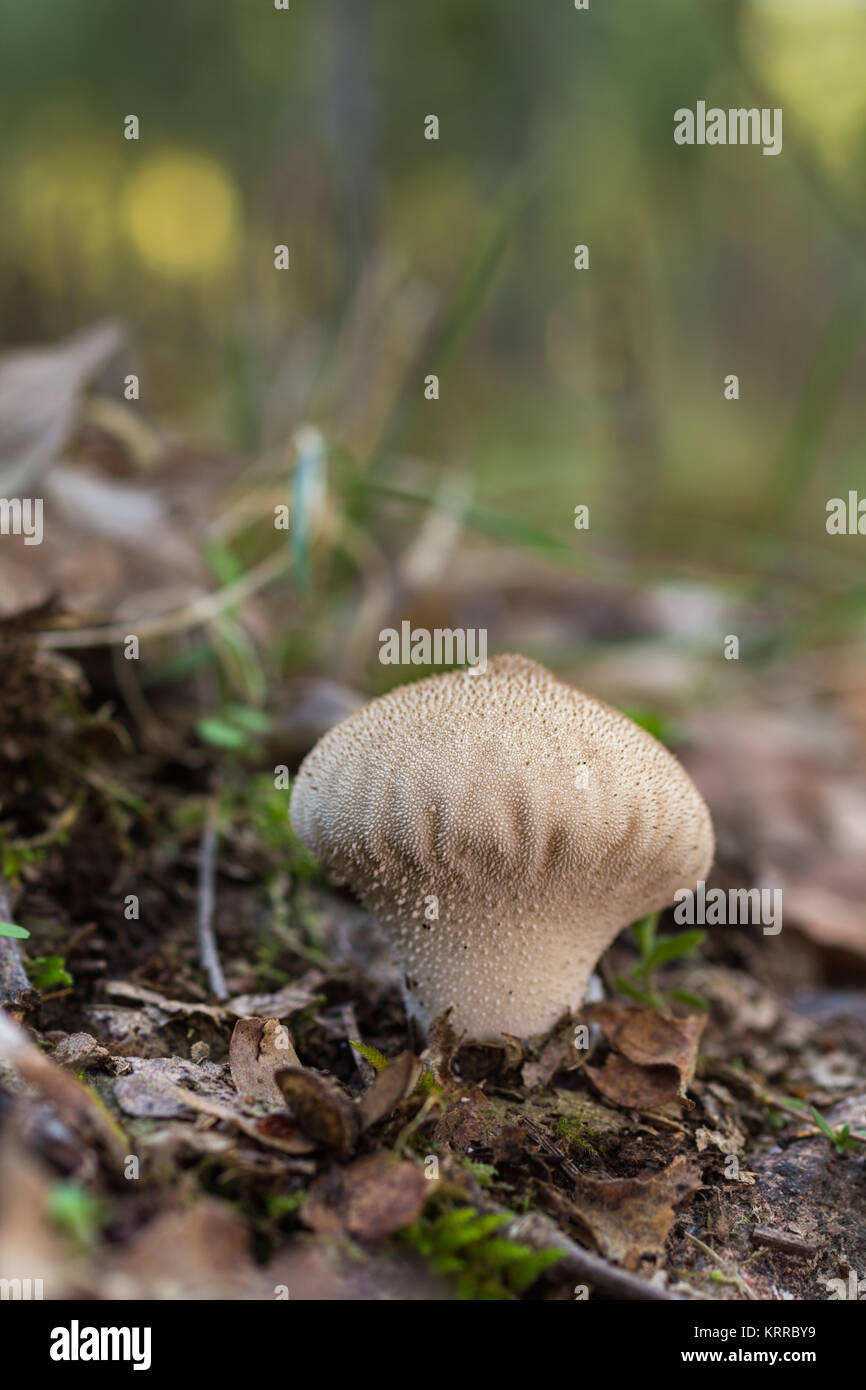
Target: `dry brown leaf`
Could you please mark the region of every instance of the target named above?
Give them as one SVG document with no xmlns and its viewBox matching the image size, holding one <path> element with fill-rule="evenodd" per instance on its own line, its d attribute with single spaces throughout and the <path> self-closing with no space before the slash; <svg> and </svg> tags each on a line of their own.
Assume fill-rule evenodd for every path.
<svg viewBox="0 0 866 1390">
<path fill-rule="evenodd" d="M 680 1079 L 676 1068 L 668 1066 L 649 1067 L 637 1065 L 616 1053 L 610 1053 L 601 1067 L 585 1066 L 584 1070 L 594 1086 L 607 1101 L 624 1109 L 645 1111 L 655 1109 L 678 1098 L 680 1091 Z"/>
<path fill-rule="evenodd" d="M 363 1243 L 378 1243 L 417 1219 L 435 1186 L 414 1163 L 395 1159 L 387 1154 L 376 1154 L 356 1161 L 348 1168 L 332 1168 L 313 1183 L 300 1212 L 303 1223 L 320 1234 L 347 1235 Z"/>
<path fill-rule="evenodd" d="M 126 1114 L 139 1118 L 169 1118 L 187 1115 L 190 1109 L 195 1108 L 192 1098 L 200 1093 L 225 1106 L 232 1107 L 235 1097 L 224 1077 L 222 1067 L 212 1062 L 194 1063 L 182 1058 L 132 1058 L 117 1059 L 117 1065 L 124 1064 L 130 1069 L 114 1082 L 114 1094 L 117 1104 Z"/>
<path fill-rule="evenodd" d="M 601 1254 L 633 1271 L 644 1255 L 660 1256 L 675 1216 L 674 1208 L 689 1199 L 701 1185 L 700 1172 L 689 1165 L 685 1157 L 679 1156 L 664 1171 L 644 1177 L 621 1179 L 581 1177 L 573 1189 L 573 1216 L 591 1237 Z"/>
<path fill-rule="evenodd" d="M 706 1015 L 691 1014 L 684 1018 L 677 1018 L 653 1008 L 636 1008 L 608 1001 L 587 1007 L 584 1014 L 587 1018 L 600 1024 L 613 1049 L 636 1067 L 653 1069 L 658 1074 L 647 1081 L 646 1092 L 662 1091 L 664 1079 L 658 1068 L 672 1069 L 676 1075 L 676 1085 L 673 1094 L 664 1099 L 673 1099 L 677 1094 L 691 1108 L 684 1094 L 694 1074 L 700 1040 L 706 1025 Z M 617 1064 L 612 1067 L 606 1065 L 602 1072 L 586 1067 L 587 1071 L 605 1095 L 604 1084 L 640 1089 L 639 1080 L 630 1069 Z M 634 1108 L 647 1108 L 649 1101 Z"/>
<path fill-rule="evenodd" d="M 275 1080 L 282 1093 L 289 1108 L 304 1134 L 317 1145 L 326 1148 L 341 1158 L 347 1158 L 353 1151 L 358 1137 L 360 1126 L 358 1107 L 342 1093 L 334 1082 L 312 1071 L 301 1068 L 284 1068 L 275 1074 Z"/>
<path fill-rule="evenodd" d="M 274 1080 L 274 1071 L 287 1066 L 300 1067 L 301 1063 L 295 1051 L 290 1032 L 275 1018 L 264 1020 L 256 1016 L 239 1019 L 232 1033 L 229 1055 L 229 1064 L 233 1081 L 240 1096 L 262 1101 L 280 1109 L 284 1108 L 284 1097 Z"/>
<path fill-rule="evenodd" d="M 413 1092 L 423 1071 L 423 1064 L 411 1051 L 404 1051 L 378 1073 L 370 1086 L 361 1098 L 359 1109 L 361 1133 L 390 1116 L 399 1103 Z"/>
</svg>

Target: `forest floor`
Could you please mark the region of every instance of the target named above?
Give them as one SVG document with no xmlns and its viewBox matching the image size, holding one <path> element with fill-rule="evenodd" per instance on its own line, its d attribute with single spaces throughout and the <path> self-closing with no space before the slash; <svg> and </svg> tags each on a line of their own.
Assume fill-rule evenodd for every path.
<svg viewBox="0 0 866 1390">
<path fill-rule="evenodd" d="M 655 1008 L 625 998 L 616 983 L 641 967 L 634 941 L 624 934 L 602 962 L 606 998 L 534 1046 L 462 1042 L 442 1017 L 426 1045 L 407 1025 L 394 972 L 363 909 L 330 885 L 290 833 L 286 789 L 275 790 L 273 777 L 195 743 L 170 754 L 140 751 L 133 727 L 89 695 L 76 665 L 40 648 L 27 619 L 4 622 L 0 689 L 3 894 L 0 915 L 31 934 L 0 945 L 2 999 L 19 1029 L 0 1031 L 0 1274 L 40 1272 L 48 1298 L 548 1298 L 820 1299 L 855 1296 L 866 1267 L 866 954 L 828 875 L 828 857 L 795 853 L 798 825 L 815 826 L 815 797 L 831 794 L 840 818 L 852 811 L 846 771 L 797 735 L 769 744 L 755 703 L 735 717 L 742 775 L 730 797 L 731 738 L 719 739 L 719 714 L 695 719 L 689 755 L 718 823 L 720 884 L 748 881 L 782 854 L 760 827 L 790 819 L 790 918 L 779 941 L 755 928 L 711 928 L 700 950 L 659 970 Z M 211 920 L 228 997 L 215 997 L 200 960 L 199 927 L 209 925 Z M 574 1048 L 580 1022 L 589 1048 Z"/>
</svg>

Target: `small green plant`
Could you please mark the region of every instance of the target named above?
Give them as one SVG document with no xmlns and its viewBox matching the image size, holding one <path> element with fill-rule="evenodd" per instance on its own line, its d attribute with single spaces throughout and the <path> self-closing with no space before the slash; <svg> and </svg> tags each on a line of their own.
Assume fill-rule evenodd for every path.
<svg viewBox="0 0 866 1390">
<path fill-rule="evenodd" d="M 498 1173 L 495 1165 L 479 1162 L 464 1157 L 462 1164 L 474 1177 L 481 1188 L 489 1188 Z"/>
<path fill-rule="evenodd" d="M 538 1252 L 523 1244 L 497 1237 L 496 1233 L 510 1218 L 509 1213 L 479 1214 L 472 1206 L 462 1206 L 433 1215 L 424 1215 L 401 1234 L 401 1238 L 423 1256 L 434 1273 L 455 1279 L 457 1298 L 464 1300 L 497 1301 L 517 1297 L 526 1292 L 544 1271 L 562 1258 L 562 1252 L 554 1249 Z"/>
<path fill-rule="evenodd" d="M 690 931 L 659 939 L 657 933 L 659 914 L 655 913 L 642 919 L 630 928 L 640 953 L 640 959 L 627 976 L 617 976 L 615 981 L 619 991 L 646 1007 L 668 1009 L 670 999 L 703 1011 L 706 1005 L 700 997 L 684 990 L 672 990 L 666 997 L 656 984 L 654 973 L 664 965 L 692 954 L 705 938 L 704 931 Z"/>
<path fill-rule="evenodd" d="M 566 1139 L 588 1157 L 598 1157 L 598 1151 L 589 1141 L 587 1136 L 590 1132 L 589 1127 L 580 1121 L 563 1115 L 558 1121 L 557 1128 L 558 1134 Z"/>
<path fill-rule="evenodd" d="M 67 969 L 64 958 L 57 955 L 48 955 L 34 958 L 26 966 L 27 975 L 35 989 L 42 993 L 55 988 L 73 985 L 73 978 Z"/>
<path fill-rule="evenodd" d="M 233 703 L 226 703 L 217 713 L 200 719 L 196 725 L 196 732 L 203 741 L 215 747 L 230 752 L 247 752 L 254 748 L 257 740 L 267 733 L 271 724 L 270 717 L 261 710 Z"/>
<path fill-rule="evenodd" d="M 19 939 L 26 939 L 30 936 L 30 932 L 26 929 L 15 924 L 6 922 L 0 922 L 0 937 Z"/>
<path fill-rule="evenodd" d="M 810 1106 L 810 1114 L 821 1132 L 833 1145 L 837 1154 L 843 1157 L 850 1149 L 855 1148 L 866 1140 L 866 1134 L 860 1130 L 852 1132 L 850 1124 L 846 1123 L 835 1130 L 814 1106 Z"/>
<path fill-rule="evenodd" d="M 349 1039 L 351 1046 L 367 1061 L 372 1065 L 377 1072 L 381 1071 L 389 1064 L 389 1059 L 381 1052 L 377 1049 L 361 1042 Z"/>
<path fill-rule="evenodd" d="M 110 1218 L 111 1207 L 105 1200 L 95 1197 L 82 1186 L 72 1181 L 56 1183 L 46 1198 L 46 1214 L 53 1224 L 63 1231 L 73 1244 L 82 1250 L 93 1246 L 100 1232 Z"/>
</svg>

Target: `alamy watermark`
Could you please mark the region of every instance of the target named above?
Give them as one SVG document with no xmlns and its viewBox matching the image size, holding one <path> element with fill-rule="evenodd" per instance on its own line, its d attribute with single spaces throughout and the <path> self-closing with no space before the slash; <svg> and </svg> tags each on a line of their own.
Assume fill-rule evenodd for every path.
<svg viewBox="0 0 866 1390">
<path fill-rule="evenodd" d="M 782 930 L 782 888 L 740 888 L 725 890 L 718 888 L 707 890 L 705 880 L 699 880 L 696 890 L 681 888 L 674 895 L 674 921 L 679 925 L 763 925 L 763 935 L 776 935 Z"/>
<path fill-rule="evenodd" d="M 0 498 L 0 535 L 23 535 L 25 545 L 40 545 L 43 539 L 43 498 Z"/>
<path fill-rule="evenodd" d="M 679 145 L 763 145 L 763 155 L 777 156 L 782 150 L 782 136 L 783 113 L 781 108 L 708 108 L 705 101 L 699 100 L 694 111 L 689 108 L 678 108 L 674 114 L 674 142 Z"/>
<path fill-rule="evenodd" d="M 394 627 L 379 631 L 379 659 L 382 664 L 434 666 L 468 666 L 472 675 L 485 673 L 487 666 L 487 629 L 413 629 L 409 620 L 403 620 L 399 633 Z"/>
</svg>

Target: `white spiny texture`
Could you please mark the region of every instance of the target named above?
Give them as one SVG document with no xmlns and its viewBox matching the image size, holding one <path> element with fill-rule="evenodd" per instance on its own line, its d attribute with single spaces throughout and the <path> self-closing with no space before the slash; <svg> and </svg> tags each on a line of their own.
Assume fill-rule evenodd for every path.
<svg viewBox="0 0 866 1390">
<path fill-rule="evenodd" d="M 407 1007 L 425 1029 L 450 1004 L 454 1028 L 479 1041 L 507 1034 L 523 1038 L 544 1032 L 581 1004 L 589 976 L 600 956 L 625 925 L 671 903 L 677 888 L 693 888 L 712 862 L 714 842 L 708 809 L 682 766 L 659 742 L 629 719 L 519 655 L 492 658 L 485 673 L 451 672 L 403 686 L 373 701 L 327 733 L 304 760 L 293 788 L 290 817 L 300 838 L 341 882 L 348 883 L 375 914 L 401 968 Z"/>
</svg>

